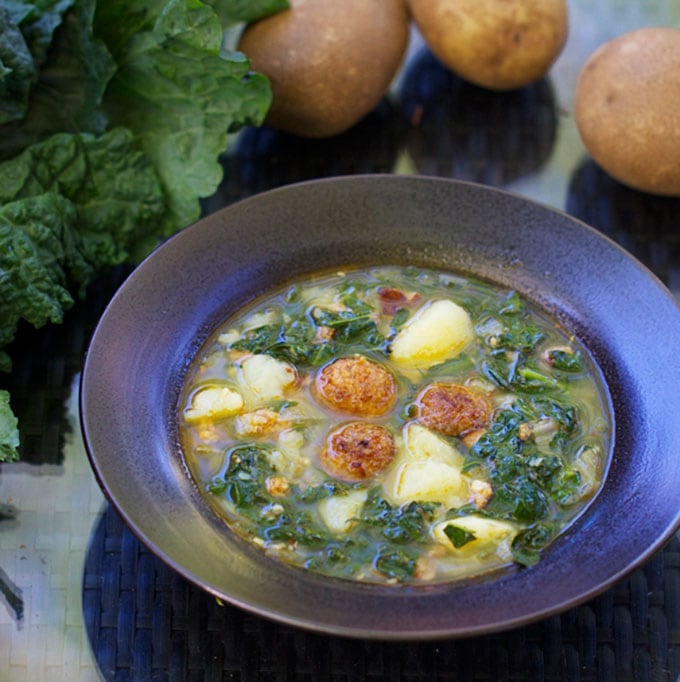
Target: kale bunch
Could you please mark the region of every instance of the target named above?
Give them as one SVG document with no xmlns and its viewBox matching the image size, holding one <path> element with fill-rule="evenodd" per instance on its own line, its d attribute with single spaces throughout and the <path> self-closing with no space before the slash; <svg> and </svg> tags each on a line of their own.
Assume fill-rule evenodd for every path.
<svg viewBox="0 0 680 682">
<path fill-rule="evenodd" d="M 3 348 L 11 342 L 22 319 L 35 327 L 63 321 L 64 313 L 98 273 L 124 261 L 138 261 L 166 237 L 195 221 L 200 215 L 199 199 L 213 194 L 223 176 L 218 157 L 227 147 L 229 134 L 246 125 L 260 125 L 272 101 L 268 79 L 252 71 L 245 55 L 224 48 L 226 27 L 288 8 L 288 0 L 121 0 L 0 0 L 0 371 L 11 371 L 11 359 Z M 16 459 L 19 435 L 7 392 L 0 390 L 0 461 Z"/>
</svg>

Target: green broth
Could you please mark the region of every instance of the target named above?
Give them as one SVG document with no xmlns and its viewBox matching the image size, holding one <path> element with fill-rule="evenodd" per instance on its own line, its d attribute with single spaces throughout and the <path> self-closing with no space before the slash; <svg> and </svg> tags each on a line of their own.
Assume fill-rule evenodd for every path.
<svg viewBox="0 0 680 682">
<path fill-rule="evenodd" d="M 580 513 L 600 487 L 610 447 L 611 427 L 606 398 L 597 370 L 584 347 L 555 321 L 512 291 L 448 272 L 393 266 L 325 273 L 285 286 L 226 321 L 204 347 L 188 372 L 180 409 L 180 437 L 188 467 L 204 494 L 236 533 L 286 563 L 336 577 L 375 582 L 417 583 L 448 580 L 478 574 L 514 563 L 527 566 L 539 561 L 542 550 Z M 392 402 L 379 412 L 356 415 L 319 397 L 319 375 L 337 359 L 363 356 L 393 377 Z M 331 436 L 349 422 L 378 427 L 390 433 L 395 445 L 388 465 L 360 480 L 330 472 L 322 456 Z M 434 385 L 462 387 L 486 406 L 485 423 L 452 435 L 430 425 L 424 417 L 424 390 Z"/>
</svg>

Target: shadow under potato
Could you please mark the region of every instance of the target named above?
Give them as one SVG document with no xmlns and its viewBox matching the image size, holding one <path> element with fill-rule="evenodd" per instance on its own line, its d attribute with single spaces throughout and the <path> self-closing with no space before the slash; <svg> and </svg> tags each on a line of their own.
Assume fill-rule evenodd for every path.
<svg viewBox="0 0 680 682">
<path fill-rule="evenodd" d="M 621 245 L 655 273 L 676 295 L 680 294 L 680 198 L 662 196 L 645 193 L 623 185 L 607 173 L 590 158 L 586 158 L 574 171 L 569 184 L 566 203 L 567 212 L 599 230 Z"/>
<path fill-rule="evenodd" d="M 556 139 L 557 117 L 554 94 L 550 82 L 545 79 L 521 89 L 504 92 L 491 91 L 466 82 L 445 67 L 428 48 L 422 48 L 405 71 L 398 93 L 401 114 L 409 126 L 406 136 L 406 148 L 418 172 L 422 174 L 454 178 L 498 186 L 507 184 L 540 168 L 550 156 Z"/>
<path fill-rule="evenodd" d="M 233 202 L 250 195 L 288 184 L 317 178 L 366 173 L 390 173 L 393 169 L 402 143 L 404 131 L 401 118 L 388 98 L 383 98 L 376 109 L 347 131 L 329 138 L 317 139 L 304 138 L 263 126 L 244 129 L 221 160 L 224 171 L 224 179 L 214 195 L 202 202 L 204 214 L 211 213 Z"/>
</svg>

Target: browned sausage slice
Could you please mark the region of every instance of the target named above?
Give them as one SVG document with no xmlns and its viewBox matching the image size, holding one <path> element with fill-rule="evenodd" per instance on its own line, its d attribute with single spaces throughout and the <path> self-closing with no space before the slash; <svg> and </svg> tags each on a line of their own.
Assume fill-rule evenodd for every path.
<svg viewBox="0 0 680 682">
<path fill-rule="evenodd" d="M 385 469 L 390 463 L 394 457 L 396 450 L 394 439 L 390 431 L 383 426 L 360 422 L 352 422 L 341 427 L 330 434 L 327 440 L 327 444 L 320 457 L 321 465 L 328 474 L 336 478 L 348 481 L 362 481 L 373 477 Z"/>
<path fill-rule="evenodd" d="M 323 367 L 316 378 L 316 391 L 319 398 L 330 407 L 353 415 L 374 416 L 383 414 L 389 410 L 393 404 L 396 392 L 396 383 L 391 373 L 385 368 L 361 355 L 357 355 L 338 359 Z"/>
<path fill-rule="evenodd" d="M 425 388 L 416 401 L 418 412 L 418 421 L 428 428 L 447 436 L 459 436 L 471 431 L 483 428 L 488 426 L 491 408 L 485 397 L 457 384 L 435 383 Z"/>
</svg>

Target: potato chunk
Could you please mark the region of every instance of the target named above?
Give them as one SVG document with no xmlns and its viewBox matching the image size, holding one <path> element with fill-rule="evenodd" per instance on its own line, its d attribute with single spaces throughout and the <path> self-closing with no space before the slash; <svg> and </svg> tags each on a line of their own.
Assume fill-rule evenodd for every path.
<svg viewBox="0 0 680 682">
<path fill-rule="evenodd" d="M 482 549 L 498 547 L 501 554 L 507 554 L 509 559 L 509 545 L 519 530 L 512 523 L 472 515 L 447 520 L 436 525 L 433 529 L 433 537 L 451 552 L 460 554 L 473 555 Z M 453 527 L 460 530 L 459 538 L 465 542 L 458 548 L 446 531 L 447 527 Z M 457 536 L 449 531 L 454 538 Z"/>
<path fill-rule="evenodd" d="M 242 409 L 244 402 L 242 396 L 236 391 L 224 386 L 208 386 L 197 391 L 193 396 L 191 406 L 184 411 L 184 418 L 189 422 L 194 422 L 206 419 L 216 419 L 236 414 Z"/>
<path fill-rule="evenodd" d="M 360 516 L 362 508 L 367 498 L 367 492 L 364 488 L 350 491 L 343 495 L 336 495 L 320 500 L 318 504 L 318 511 L 323 521 L 330 531 L 335 534 L 341 534 L 348 531 L 352 526 L 355 520 Z"/>
<path fill-rule="evenodd" d="M 469 314 L 463 308 L 452 301 L 444 299 L 435 301 L 419 310 L 415 315 L 396 335 L 391 348 L 392 357 L 397 363 L 418 368 L 426 368 L 456 356 L 474 339 L 474 328 Z"/>
<path fill-rule="evenodd" d="M 441 502 L 451 506 L 463 504 L 469 496 L 467 479 L 460 473 L 464 458 L 455 448 L 434 433 L 416 422 L 412 422 L 403 429 L 403 443 L 399 448 L 398 454 L 391 469 L 383 482 L 383 488 L 388 499 L 395 505 L 410 501 L 424 501 Z"/>
<path fill-rule="evenodd" d="M 409 456 L 417 460 L 429 460 L 441 462 L 457 468 L 461 467 L 465 461 L 463 455 L 454 447 L 425 427 L 416 423 L 410 423 L 405 430 L 405 442 Z"/>
<path fill-rule="evenodd" d="M 468 497 L 467 485 L 458 468 L 439 461 L 425 460 L 407 462 L 399 467 L 394 478 L 393 489 L 390 496 L 397 502 L 402 503 L 410 501 L 427 502 L 439 502 L 452 506 L 462 505 Z"/>
<path fill-rule="evenodd" d="M 246 358 L 240 365 L 240 378 L 244 387 L 253 397 L 257 402 L 265 402 L 283 398 L 285 391 L 297 381 L 297 373 L 294 367 L 288 363 L 264 354 L 256 354 Z"/>
</svg>

